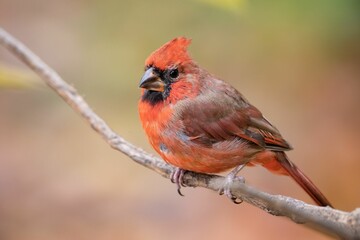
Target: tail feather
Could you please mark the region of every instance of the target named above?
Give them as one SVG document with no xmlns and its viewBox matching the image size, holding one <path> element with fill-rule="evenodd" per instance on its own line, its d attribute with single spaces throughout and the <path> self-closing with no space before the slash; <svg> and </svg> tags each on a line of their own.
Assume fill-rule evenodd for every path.
<svg viewBox="0 0 360 240">
<path fill-rule="evenodd" d="M 329 206 L 333 208 L 333 206 L 321 192 L 307 176 L 293 163 L 289 160 L 284 152 L 276 152 L 276 154 L 277 160 L 286 172 L 303 188 L 316 203 L 320 206 Z"/>
</svg>

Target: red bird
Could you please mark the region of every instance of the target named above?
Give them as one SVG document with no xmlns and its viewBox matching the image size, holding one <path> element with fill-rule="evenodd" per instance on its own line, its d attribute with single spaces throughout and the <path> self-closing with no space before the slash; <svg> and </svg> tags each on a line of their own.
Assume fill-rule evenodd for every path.
<svg viewBox="0 0 360 240">
<path fill-rule="evenodd" d="M 236 168 L 227 176 L 223 191 L 236 203 L 236 198 L 232 197 L 228 185 L 235 177 L 238 172 L 245 166 L 261 165 L 276 174 L 291 176 L 313 199 L 319 206 L 331 206 L 331 204 L 319 190 L 287 157 L 284 151 L 291 150 L 291 146 L 283 138 L 277 129 L 266 120 L 258 109 L 253 106 L 233 87 L 227 83 L 215 77 L 192 60 L 186 49 L 192 40 L 180 37 L 170 41 L 155 51 L 145 61 L 145 72 L 141 80 L 142 95 L 138 106 L 140 118 L 144 129 L 152 146 L 166 162 L 177 167 L 172 178 L 178 185 L 179 190 L 183 174 L 185 170 L 203 173 L 217 173 Z"/>
</svg>

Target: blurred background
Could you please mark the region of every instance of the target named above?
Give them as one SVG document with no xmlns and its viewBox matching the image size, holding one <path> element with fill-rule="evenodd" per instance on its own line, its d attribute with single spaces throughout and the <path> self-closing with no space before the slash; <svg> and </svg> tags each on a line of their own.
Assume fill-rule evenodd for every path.
<svg viewBox="0 0 360 240">
<path fill-rule="evenodd" d="M 295 149 L 289 153 L 291 159 L 311 178 L 339 210 L 351 211 L 360 206 L 360 124 L 360 2 L 355 0 L 282 1 L 248 0 L 121 1 L 117 0 L 98 1 L 0 0 L 0 25 L 23 42 L 78 90 L 95 110 L 120 135 L 148 151 L 153 152 L 141 128 L 137 112 L 139 93 L 138 84 L 143 72 L 144 59 L 153 51 L 172 38 L 183 35 L 193 39 L 190 51 L 195 60 L 211 72 L 235 86 L 278 128 Z M 43 82 L 4 48 L 0 47 L 0 239 L 12 239 L 210 239 L 231 238 L 256 239 L 329 239 L 319 233 L 280 217 L 274 217 L 248 204 L 234 205 L 227 199 L 207 190 L 187 188 L 183 190 L 185 197 L 178 196 L 175 186 L 168 180 L 133 162 L 127 157 L 113 150 Z M 270 193 L 287 195 L 312 203 L 309 197 L 289 178 L 272 175 L 259 167 L 245 169 L 241 173 L 251 185 Z"/>
</svg>

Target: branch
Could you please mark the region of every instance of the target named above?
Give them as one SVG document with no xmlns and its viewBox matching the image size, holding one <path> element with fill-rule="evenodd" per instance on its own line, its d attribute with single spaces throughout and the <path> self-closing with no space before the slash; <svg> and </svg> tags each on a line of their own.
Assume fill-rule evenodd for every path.
<svg viewBox="0 0 360 240">
<path fill-rule="evenodd" d="M 19 41 L 0 27 L 0 43 L 41 77 L 49 87 L 53 89 L 64 101 L 68 103 L 73 110 L 81 115 L 90 125 L 111 147 L 123 153 L 128 156 L 136 162 L 156 172 L 166 178 L 169 178 L 174 168 L 158 158 L 151 155 L 130 143 L 118 135 L 98 116 L 78 93 L 75 88 L 68 84 L 52 69 L 37 56 Z M 298 200 L 292 198 L 279 195 L 272 195 L 260 191 L 236 180 L 230 187 L 233 194 L 237 197 L 273 215 L 280 216 L 285 216 L 297 223 L 301 223 L 331 235 L 346 239 L 360 239 L 360 208 L 349 213 L 326 207 L 321 207 L 310 205 Z M 224 181 L 224 177 L 216 175 L 203 174 L 191 172 L 186 172 L 184 176 L 184 185 L 192 187 L 201 187 L 217 191 L 223 186 Z"/>
</svg>

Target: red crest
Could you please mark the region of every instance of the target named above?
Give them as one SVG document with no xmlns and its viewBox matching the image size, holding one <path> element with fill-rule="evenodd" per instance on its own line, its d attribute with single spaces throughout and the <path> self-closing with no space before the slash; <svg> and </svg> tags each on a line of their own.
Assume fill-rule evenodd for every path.
<svg viewBox="0 0 360 240">
<path fill-rule="evenodd" d="M 177 65 L 180 63 L 184 63 L 192 60 L 191 59 L 187 51 L 187 47 L 191 42 L 191 40 L 184 37 L 178 37 L 168 42 L 155 51 L 146 59 L 145 63 L 146 67 L 151 65 L 160 69 L 163 70 L 170 66 Z"/>
</svg>

